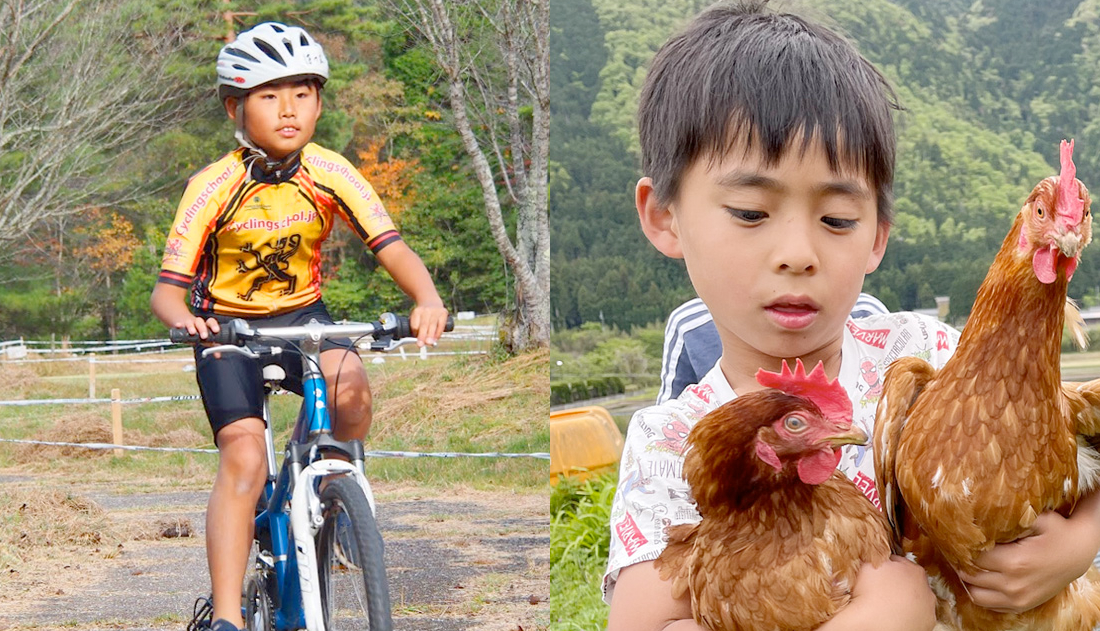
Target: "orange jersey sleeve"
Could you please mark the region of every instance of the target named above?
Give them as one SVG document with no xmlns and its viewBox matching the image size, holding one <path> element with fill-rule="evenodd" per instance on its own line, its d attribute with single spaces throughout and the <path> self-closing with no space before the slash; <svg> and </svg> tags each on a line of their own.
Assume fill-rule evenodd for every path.
<svg viewBox="0 0 1100 631">
<path fill-rule="evenodd" d="M 232 152 L 190 178 L 177 210 L 164 250 L 159 281 L 183 287 L 189 287 L 199 264 L 203 249 L 224 205 L 226 192 L 235 189 L 246 173 L 239 152 Z"/>
<path fill-rule="evenodd" d="M 339 154 L 310 143 L 302 152 L 302 159 L 307 166 L 317 188 L 318 198 L 328 200 L 333 206 L 334 212 L 340 215 L 375 254 L 388 245 L 401 239 L 395 226 L 374 189 L 370 184 L 348 160 Z"/>
</svg>

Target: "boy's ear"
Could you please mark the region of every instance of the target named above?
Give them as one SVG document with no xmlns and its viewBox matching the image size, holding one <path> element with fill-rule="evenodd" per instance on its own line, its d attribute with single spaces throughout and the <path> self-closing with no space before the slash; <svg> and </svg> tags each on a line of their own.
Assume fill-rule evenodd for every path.
<svg viewBox="0 0 1100 631">
<path fill-rule="evenodd" d="M 890 224 L 880 221 L 877 226 L 875 239 L 865 273 L 869 274 L 877 269 L 884 256 L 888 241 L 890 229 Z"/>
<path fill-rule="evenodd" d="M 228 97 L 223 100 L 223 105 L 230 120 L 236 120 L 238 97 Z"/>
<path fill-rule="evenodd" d="M 637 182 L 635 197 L 636 206 L 643 232 L 651 243 L 662 253 L 671 258 L 683 258 L 682 249 L 679 242 L 678 231 L 676 220 L 670 209 L 659 204 L 656 195 L 651 178 L 643 177 Z"/>
</svg>

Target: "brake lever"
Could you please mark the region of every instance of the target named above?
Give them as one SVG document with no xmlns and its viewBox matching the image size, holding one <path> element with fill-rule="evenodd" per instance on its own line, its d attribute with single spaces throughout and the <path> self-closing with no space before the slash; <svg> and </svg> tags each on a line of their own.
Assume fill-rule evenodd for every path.
<svg viewBox="0 0 1100 631">
<path fill-rule="evenodd" d="M 207 357 L 217 353 L 233 353 L 240 354 L 253 359 L 258 359 L 266 355 L 278 355 L 284 350 L 280 347 L 275 346 L 267 348 L 264 352 L 259 353 L 246 346 L 228 345 L 219 345 L 206 348 L 202 353 L 202 357 Z"/>
<path fill-rule="evenodd" d="M 396 339 L 388 336 L 380 339 L 376 339 L 370 343 L 369 347 L 371 351 L 384 352 L 388 352 L 406 344 L 415 343 L 418 339 L 414 337 L 398 338 Z"/>
</svg>

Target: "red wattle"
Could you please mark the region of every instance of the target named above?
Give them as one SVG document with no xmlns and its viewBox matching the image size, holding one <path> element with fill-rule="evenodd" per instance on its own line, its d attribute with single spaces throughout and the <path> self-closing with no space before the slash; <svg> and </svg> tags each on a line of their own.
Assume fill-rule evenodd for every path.
<svg viewBox="0 0 1100 631">
<path fill-rule="evenodd" d="M 1048 284 L 1053 283 L 1057 278 L 1055 247 L 1050 245 L 1050 247 L 1037 250 L 1033 257 L 1033 269 L 1037 278 L 1041 283 Z"/>
<path fill-rule="evenodd" d="M 804 483 L 814 485 L 820 484 L 829 478 L 835 470 L 841 459 L 841 450 L 822 450 L 806 456 L 798 461 L 797 469 L 800 480 Z"/>
</svg>

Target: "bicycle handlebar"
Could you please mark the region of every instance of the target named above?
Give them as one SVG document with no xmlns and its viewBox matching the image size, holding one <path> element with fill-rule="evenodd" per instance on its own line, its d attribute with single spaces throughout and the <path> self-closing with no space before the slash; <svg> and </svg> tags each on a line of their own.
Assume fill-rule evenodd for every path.
<svg viewBox="0 0 1100 631">
<path fill-rule="evenodd" d="M 169 337 L 174 344 L 195 344 L 203 342 L 218 344 L 240 346 L 251 340 L 273 339 L 284 340 L 303 340 L 311 338 L 322 339 L 337 337 L 354 337 L 369 336 L 377 339 L 383 337 L 398 339 L 413 337 L 408 316 L 398 316 L 391 313 L 384 313 L 377 321 L 369 323 L 329 324 L 322 324 L 312 321 L 306 325 L 279 327 L 264 327 L 252 328 L 247 321 L 237 318 L 222 325 L 217 333 L 212 333 L 205 340 L 194 334 L 190 334 L 185 328 L 170 328 Z M 448 316 L 444 331 L 450 332 L 454 329 L 454 317 Z"/>
</svg>

